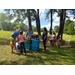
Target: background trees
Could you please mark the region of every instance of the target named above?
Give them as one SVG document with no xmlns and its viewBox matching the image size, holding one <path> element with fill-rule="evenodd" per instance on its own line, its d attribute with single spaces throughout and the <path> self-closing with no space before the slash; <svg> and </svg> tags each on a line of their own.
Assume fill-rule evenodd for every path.
<svg viewBox="0 0 75 75">
<path fill-rule="evenodd" d="M 59 31 L 59 26 L 57 24 L 54 28 L 54 31 L 58 33 Z"/>
<path fill-rule="evenodd" d="M 40 28 L 40 22 L 39 13 L 39 9 L 35 10 L 36 9 L 6 9 L 4 10 L 8 13 L 6 14 L 1 14 L 0 17 L 1 15 L 0 20 L 0 28 L 1 26 L 3 30 L 8 30 L 13 29 L 17 26 L 18 27 L 22 30 L 27 30 L 28 26 L 33 30 L 33 31 L 37 31 L 39 35 L 41 35 L 41 31 L 43 31 L 43 28 Z M 56 16 L 60 17 L 60 22 L 59 27 L 57 26 L 55 26 L 54 31 L 57 32 L 58 32 L 58 36 L 56 37 L 61 36 L 61 38 L 62 40 L 63 32 L 65 33 L 68 33 L 68 35 L 70 30 L 69 29 L 71 25 L 73 28 L 72 23 L 70 26 L 69 24 L 74 21 L 69 20 L 69 19 L 65 21 L 66 17 L 68 17 L 67 14 L 67 12 L 65 11 L 70 10 L 70 12 L 68 13 L 73 14 L 75 13 L 75 10 L 69 9 L 49 9 L 49 10 L 46 14 L 46 19 L 51 20 L 50 24 L 51 22 L 50 26 L 51 24 L 50 29 L 50 34 L 52 30 L 52 23 L 53 19 L 52 15 L 57 12 L 58 15 Z M 28 17 L 28 23 L 29 23 L 27 27 L 27 25 L 22 22 L 27 19 Z M 31 25 L 33 24 L 31 22 L 33 21 L 36 20 L 36 27 Z M 16 18 L 16 19 L 12 24 L 11 20 L 14 18 Z"/>
</svg>

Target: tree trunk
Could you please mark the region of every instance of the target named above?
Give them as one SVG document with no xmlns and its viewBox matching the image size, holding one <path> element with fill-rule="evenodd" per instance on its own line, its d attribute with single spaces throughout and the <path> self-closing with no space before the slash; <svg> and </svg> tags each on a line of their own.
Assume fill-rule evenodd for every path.
<svg viewBox="0 0 75 75">
<path fill-rule="evenodd" d="M 63 16 L 63 9 L 60 16 L 60 23 L 59 32 L 57 37 L 59 37 L 60 36 L 62 32 L 62 28 Z M 61 38 L 62 40 L 62 35 Z"/>
<path fill-rule="evenodd" d="M 40 24 L 39 13 L 39 9 L 37 9 L 37 14 L 38 12 L 37 17 L 38 15 L 37 20 L 37 24 L 38 22 L 37 26 L 38 24 L 38 33 L 41 37 L 40 28 Z"/>
<path fill-rule="evenodd" d="M 33 13 L 36 20 L 36 24 L 38 35 L 42 36 L 41 35 L 40 28 L 40 24 L 39 13 L 39 9 L 37 9 L 37 13 L 34 9 L 31 9 L 31 10 Z"/>
<path fill-rule="evenodd" d="M 29 28 L 32 30 L 31 21 L 30 10 L 31 9 L 27 9 L 28 19 Z"/>
<path fill-rule="evenodd" d="M 61 40 L 63 36 L 64 23 L 65 23 L 66 10 L 64 9 L 63 8 L 60 16 L 60 25 L 59 32 L 57 37 L 59 37 L 61 34 Z"/>
<path fill-rule="evenodd" d="M 52 34 L 52 8 L 51 10 L 51 23 L 50 30 L 50 34 Z"/>
<path fill-rule="evenodd" d="M 66 9 L 63 9 L 63 17 L 62 28 L 61 38 L 61 40 L 63 36 L 63 32 L 65 20 L 66 13 Z"/>
</svg>

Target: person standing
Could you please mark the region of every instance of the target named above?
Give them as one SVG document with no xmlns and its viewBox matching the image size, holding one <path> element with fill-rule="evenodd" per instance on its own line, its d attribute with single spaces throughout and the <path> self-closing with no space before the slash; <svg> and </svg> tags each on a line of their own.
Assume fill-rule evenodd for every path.
<svg viewBox="0 0 75 75">
<path fill-rule="evenodd" d="M 18 37 L 18 41 L 20 44 L 21 50 L 21 54 L 23 54 L 22 48 L 23 50 L 24 48 L 24 55 L 26 55 L 25 43 L 24 40 L 25 38 L 23 34 L 23 31 L 20 31 L 20 35 Z"/>
<path fill-rule="evenodd" d="M 55 38 L 55 34 L 54 31 L 51 39 L 52 43 L 52 48 L 54 46 Z"/>
<path fill-rule="evenodd" d="M 27 37 L 28 38 L 29 36 L 30 38 L 33 33 L 33 31 L 29 28 L 25 35 L 25 39 Z"/>
<path fill-rule="evenodd" d="M 51 42 L 52 34 L 49 34 L 49 36 L 50 46 L 52 46 L 52 40 Z"/>
<path fill-rule="evenodd" d="M 47 31 L 46 27 L 44 27 L 43 32 L 42 38 L 43 40 L 44 50 L 41 51 L 46 51 L 46 45 L 47 35 Z"/>
<path fill-rule="evenodd" d="M 14 35 L 12 35 L 9 40 L 9 43 L 11 47 L 11 53 L 13 53 L 14 41 Z"/>
</svg>

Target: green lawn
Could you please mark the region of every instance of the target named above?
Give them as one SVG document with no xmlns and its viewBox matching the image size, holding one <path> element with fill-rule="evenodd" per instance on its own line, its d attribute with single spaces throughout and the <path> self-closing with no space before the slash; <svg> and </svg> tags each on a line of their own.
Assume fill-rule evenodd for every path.
<svg viewBox="0 0 75 75">
<path fill-rule="evenodd" d="M 70 45 L 75 47 L 75 35 L 73 35 L 72 37 L 71 35 L 70 44 Z"/>
<path fill-rule="evenodd" d="M 75 65 L 75 48 L 61 48 L 53 47 L 53 48 L 48 45 L 50 44 L 47 44 L 47 51 L 46 52 L 42 52 L 43 46 L 42 42 L 40 45 L 40 48 L 38 52 L 35 52 L 31 50 L 25 50 L 27 51 L 27 55 L 26 56 L 22 55 L 19 55 L 20 52 L 18 52 L 14 51 L 14 54 L 11 54 L 11 49 L 9 45 L 8 44 L 8 40 L 11 34 L 11 32 L 4 31 L 0 31 L 0 65 Z"/>
</svg>

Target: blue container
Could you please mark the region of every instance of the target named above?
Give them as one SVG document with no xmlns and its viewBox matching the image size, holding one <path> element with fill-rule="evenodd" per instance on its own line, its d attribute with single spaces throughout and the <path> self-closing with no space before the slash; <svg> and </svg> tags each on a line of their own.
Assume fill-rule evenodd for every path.
<svg viewBox="0 0 75 75">
<path fill-rule="evenodd" d="M 39 50 L 39 46 L 41 45 L 36 46 L 38 45 L 35 45 L 31 44 L 31 50 L 34 51 L 38 51 Z"/>
<path fill-rule="evenodd" d="M 40 40 L 32 39 L 32 44 L 35 45 L 39 46 Z"/>
<path fill-rule="evenodd" d="M 25 49 L 26 49 L 30 50 L 31 46 L 30 44 L 25 44 Z"/>
</svg>

